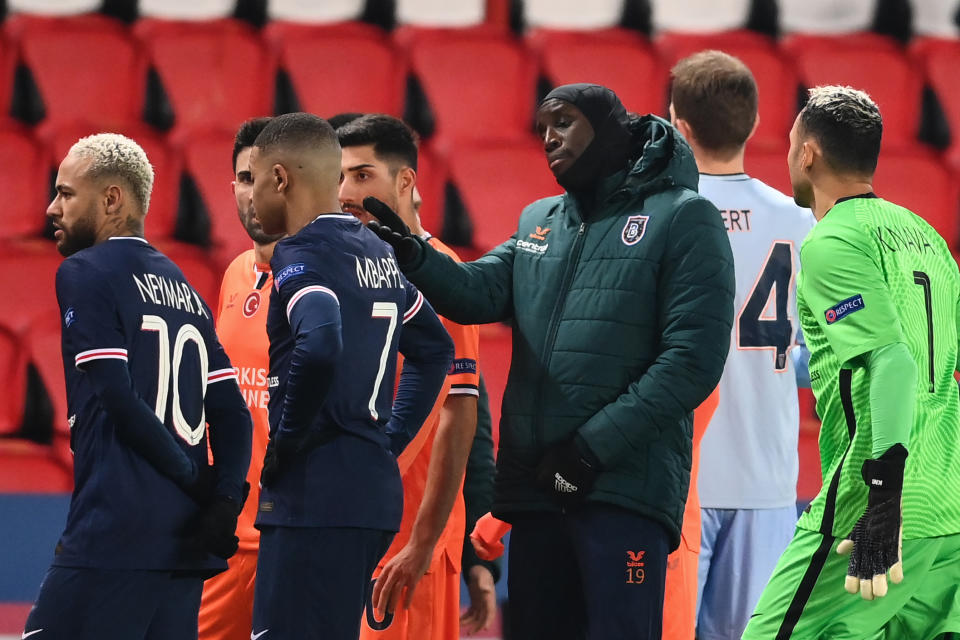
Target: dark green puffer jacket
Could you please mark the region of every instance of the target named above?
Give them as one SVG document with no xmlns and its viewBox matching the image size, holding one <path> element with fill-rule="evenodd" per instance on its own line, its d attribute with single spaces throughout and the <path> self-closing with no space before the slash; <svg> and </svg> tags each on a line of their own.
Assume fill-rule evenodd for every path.
<svg viewBox="0 0 960 640">
<path fill-rule="evenodd" d="M 585 214 L 570 194 L 538 200 L 523 210 L 516 235 L 475 262 L 459 264 L 425 246 L 421 263 L 403 266 L 408 278 L 417 285 L 439 313 L 458 323 L 481 323 L 513 319 L 512 363 L 503 401 L 493 514 L 509 522 L 512 513 L 562 509 L 556 499 L 535 485 L 535 470 L 547 448 L 574 437 L 600 461 L 601 470 L 587 500 L 619 505 L 661 522 L 670 534 L 674 549 L 679 543 L 682 518 L 690 480 L 693 410 L 709 395 L 720 379 L 728 347 L 733 313 L 734 277 L 732 252 L 717 208 L 697 194 L 698 172 L 689 146 L 669 123 L 652 115 L 632 122 L 637 157 L 631 168 L 607 178 L 599 189 L 598 206 Z"/>
</svg>

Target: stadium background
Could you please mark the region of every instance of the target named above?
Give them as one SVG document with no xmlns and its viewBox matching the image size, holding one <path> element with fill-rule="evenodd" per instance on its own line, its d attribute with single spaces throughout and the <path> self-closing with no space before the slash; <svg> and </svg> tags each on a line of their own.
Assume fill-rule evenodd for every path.
<svg viewBox="0 0 960 640">
<path fill-rule="evenodd" d="M 146 236 L 175 260 L 212 307 L 224 266 L 250 243 L 239 224 L 230 191 L 232 138 L 240 122 L 250 117 L 304 109 L 328 117 L 341 112 L 385 112 L 406 118 L 422 136 L 419 178 L 424 225 L 470 258 L 508 238 L 522 207 L 534 199 L 559 192 L 531 128 L 537 99 L 555 84 L 587 80 L 612 87 L 631 111 L 666 115 L 668 68 L 681 57 L 705 48 L 719 48 L 743 59 L 759 83 L 761 124 L 747 151 L 747 172 L 789 193 L 786 159 L 787 135 L 806 86 L 829 83 L 849 84 L 869 92 L 884 115 L 884 144 L 875 184 L 878 193 L 921 214 L 942 233 L 956 253 L 960 239 L 960 1 L 939 0 L 139 0 L 0 0 L 0 270 L 6 302 L 0 306 L 0 367 L 5 385 L 0 397 L 0 634 L 18 634 L 64 521 L 72 480 L 53 276 L 59 261 L 44 214 L 59 160 L 79 136 L 109 129 L 134 137 L 147 151 L 157 174 Z M 483 327 L 480 363 L 489 383 L 495 425 L 509 361 L 509 329 L 498 325 Z M 809 392 L 802 392 L 800 503 L 809 500 L 819 488 L 815 417 Z"/>
</svg>

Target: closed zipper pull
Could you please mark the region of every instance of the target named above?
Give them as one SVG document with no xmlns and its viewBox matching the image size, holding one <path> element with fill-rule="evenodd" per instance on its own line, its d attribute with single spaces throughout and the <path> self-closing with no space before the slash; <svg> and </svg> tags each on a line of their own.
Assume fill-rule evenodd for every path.
<svg viewBox="0 0 960 640">
<path fill-rule="evenodd" d="M 578 235 L 583 235 L 583 234 L 585 231 L 585 222 L 582 222 L 579 228 Z"/>
</svg>

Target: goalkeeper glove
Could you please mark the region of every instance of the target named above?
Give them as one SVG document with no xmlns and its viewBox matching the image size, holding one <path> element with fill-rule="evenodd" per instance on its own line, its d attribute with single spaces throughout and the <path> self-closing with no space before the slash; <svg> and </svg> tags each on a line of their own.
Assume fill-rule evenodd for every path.
<svg viewBox="0 0 960 640">
<path fill-rule="evenodd" d="M 837 553 L 850 554 L 845 589 L 852 594 L 859 592 L 864 599 L 869 600 L 887 595 L 887 571 L 893 583 L 898 584 L 903 580 L 902 553 L 902 491 L 905 462 L 908 452 L 900 443 L 888 449 L 880 458 L 864 460 L 861 473 L 869 489 L 867 508 L 854 527 L 850 535 L 837 546 Z"/>
</svg>

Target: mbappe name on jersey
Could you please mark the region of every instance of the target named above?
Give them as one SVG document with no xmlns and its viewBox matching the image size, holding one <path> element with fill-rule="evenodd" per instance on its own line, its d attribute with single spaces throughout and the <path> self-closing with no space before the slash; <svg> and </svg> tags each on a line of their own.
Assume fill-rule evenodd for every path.
<svg viewBox="0 0 960 640">
<path fill-rule="evenodd" d="M 394 257 L 383 257 L 377 258 L 363 257 L 362 262 L 360 257 L 355 257 L 358 285 L 365 288 L 403 288 L 403 284 L 400 271 Z"/>
<path fill-rule="evenodd" d="M 132 275 L 134 282 L 137 287 L 143 301 L 164 306 L 209 318 L 204 305 L 198 294 L 185 282 L 174 280 L 158 275 L 150 273 L 145 273 L 140 276 Z"/>
</svg>

